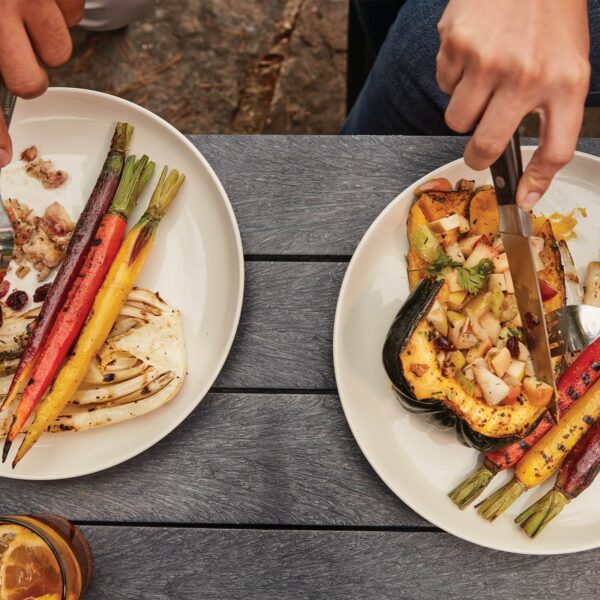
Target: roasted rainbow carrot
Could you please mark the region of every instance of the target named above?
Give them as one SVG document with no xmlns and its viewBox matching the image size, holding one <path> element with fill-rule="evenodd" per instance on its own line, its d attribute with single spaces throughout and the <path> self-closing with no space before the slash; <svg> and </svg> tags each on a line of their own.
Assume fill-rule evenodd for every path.
<svg viewBox="0 0 600 600">
<path fill-rule="evenodd" d="M 571 407 L 566 414 L 562 416 L 558 424 L 552 428 L 535 444 L 515 466 L 515 474 L 512 480 L 478 505 L 478 513 L 487 520 L 493 521 L 501 514 L 525 491 L 543 483 L 558 469 L 567 455 L 600 416 L 600 381 L 597 381 L 588 392 Z"/>
<path fill-rule="evenodd" d="M 532 432 L 524 438 L 506 447 L 496 451 L 485 453 L 482 465 L 449 493 L 449 497 L 459 508 L 464 509 L 482 493 L 496 474 L 515 465 L 553 426 L 555 422 L 547 411 Z M 584 350 L 566 371 L 562 374 L 557 383 L 559 412 L 562 417 L 575 401 L 584 395 L 600 377 L 600 337 Z"/>
<path fill-rule="evenodd" d="M 31 378 L 26 386 L 13 417 L 12 423 L 3 448 L 3 461 L 8 454 L 12 443 L 43 396 L 80 331 L 91 309 L 96 294 L 121 245 L 125 234 L 128 218 L 140 195 L 154 171 L 154 163 L 149 162 L 147 155 L 136 161 L 135 155 L 127 158 L 119 185 L 108 212 L 104 216 L 91 244 L 81 271 L 75 280 L 64 305 L 38 354 L 38 358 Z"/>
<path fill-rule="evenodd" d="M 21 357 L 6 397 L 0 408 L 11 405 L 17 395 L 22 391 L 32 375 L 39 352 L 57 316 L 76 277 L 79 273 L 88 249 L 104 215 L 108 209 L 117 189 L 122 172 L 129 143 L 134 127 L 126 123 L 118 123 L 112 139 L 110 149 L 98 179 L 85 207 L 78 220 L 69 243 L 65 257 L 47 295 L 26 347 Z"/>
<path fill-rule="evenodd" d="M 176 195 L 184 180 L 185 176 L 174 170 L 167 175 L 167 167 L 164 168 L 147 210 L 140 220 L 127 235 L 95 299 L 90 313 L 72 353 L 61 369 L 48 394 L 39 407 L 34 422 L 28 430 L 13 462 L 13 467 L 18 463 L 55 419 L 79 387 L 88 370 L 91 361 L 109 335 L 122 307 L 150 253 L 159 223 Z"/>
<path fill-rule="evenodd" d="M 529 537 L 536 537 L 551 520 L 555 518 L 570 501 L 578 496 L 589 487 L 600 470 L 600 421 L 597 421 L 576 445 L 563 462 L 553 489 L 548 492 L 540 499 L 520 514 L 515 520 Z"/>
</svg>

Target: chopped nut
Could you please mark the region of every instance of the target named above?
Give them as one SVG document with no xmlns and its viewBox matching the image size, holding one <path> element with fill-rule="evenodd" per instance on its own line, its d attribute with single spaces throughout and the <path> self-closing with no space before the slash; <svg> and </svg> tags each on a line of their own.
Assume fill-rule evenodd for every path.
<svg viewBox="0 0 600 600">
<path fill-rule="evenodd" d="M 38 153 L 37 147 L 34 145 L 26 149 L 21 153 L 21 160 L 25 161 L 26 162 L 30 162 L 34 161 L 37 157 Z"/>
<path fill-rule="evenodd" d="M 15 273 L 18 278 L 22 279 L 31 271 L 30 267 L 29 267 L 25 265 L 20 265 L 17 269 Z"/>
<path fill-rule="evenodd" d="M 410 367 L 411 372 L 413 372 L 417 377 L 421 377 L 423 374 L 429 370 L 429 365 L 416 363 L 413 363 Z"/>
</svg>

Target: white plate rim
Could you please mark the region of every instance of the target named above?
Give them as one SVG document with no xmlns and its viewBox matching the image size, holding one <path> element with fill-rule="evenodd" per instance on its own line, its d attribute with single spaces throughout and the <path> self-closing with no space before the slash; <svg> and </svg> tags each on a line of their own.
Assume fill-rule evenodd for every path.
<svg viewBox="0 0 600 600">
<path fill-rule="evenodd" d="M 169 429 L 159 432 L 138 447 L 105 464 L 80 472 L 59 477 L 42 475 L 37 476 L 21 474 L 16 470 L 0 473 L 0 477 L 8 479 L 42 481 L 57 481 L 82 477 L 106 470 L 125 462 L 144 452 L 171 434 L 198 406 L 205 397 L 220 373 L 229 354 L 238 329 L 242 311 L 245 286 L 244 254 L 239 226 L 229 198 L 225 189 L 212 167 L 201 152 L 178 130 L 164 119 L 151 111 L 133 102 L 107 93 L 87 89 L 55 86 L 48 88 L 45 94 L 49 95 L 62 94 L 77 96 L 99 97 L 128 107 L 145 115 L 160 127 L 167 129 L 179 139 L 200 161 L 216 187 L 224 204 L 234 236 L 237 265 L 237 276 L 239 283 L 234 316 L 229 336 L 224 345 L 212 378 L 208 378 L 204 386 L 193 394 L 197 400 L 189 405 L 189 410 L 182 410 Z"/>
<path fill-rule="evenodd" d="M 388 205 L 383 208 L 366 230 L 354 251 L 345 273 L 337 300 L 333 332 L 333 359 L 337 390 L 345 417 L 356 442 L 371 467 L 388 488 L 395 495 L 412 510 L 438 528 L 454 536 L 479 546 L 508 553 L 523 555 L 553 555 L 570 554 L 600 548 L 600 538 L 595 542 L 579 545 L 573 544 L 570 548 L 551 550 L 536 547 L 534 543 L 528 551 L 500 544 L 486 543 L 471 536 L 458 527 L 443 523 L 427 510 L 420 507 L 410 499 L 405 498 L 397 488 L 382 471 L 369 450 L 367 442 L 363 440 L 358 430 L 360 424 L 354 420 L 348 399 L 343 390 L 343 382 L 339 375 L 341 371 L 340 360 L 342 353 L 340 349 L 341 343 L 340 325 L 347 288 L 351 285 L 352 273 L 357 261 L 357 257 L 377 227 L 378 223 L 386 218 L 388 214 L 394 210 L 398 204 L 404 201 L 403 196 L 421 184 L 441 175 L 449 168 L 465 164 L 464 158 L 459 158 L 444 164 L 426 174 L 401 191 Z M 600 157 L 576 150 L 574 156 L 595 162 L 600 166 Z M 522 146 L 522 150 L 533 151 L 537 146 Z"/>
</svg>

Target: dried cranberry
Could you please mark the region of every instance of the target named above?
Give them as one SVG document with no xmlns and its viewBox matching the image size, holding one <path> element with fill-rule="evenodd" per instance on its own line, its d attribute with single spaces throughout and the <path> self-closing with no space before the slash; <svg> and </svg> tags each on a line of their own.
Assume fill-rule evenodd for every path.
<svg viewBox="0 0 600 600">
<path fill-rule="evenodd" d="M 438 336 L 434 341 L 434 343 L 436 350 L 445 352 L 449 351 L 453 349 L 453 345 L 446 337 L 442 336 Z"/>
<path fill-rule="evenodd" d="M 33 298 L 34 302 L 39 303 L 44 302 L 49 291 L 52 283 L 47 283 L 41 286 L 40 286 L 35 290 Z"/>
<path fill-rule="evenodd" d="M 525 316 L 525 320 L 527 327 L 531 329 L 532 328 L 538 325 L 539 325 L 539 319 L 534 314 L 530 312 L 526 312 L 524 316 Z"/>
<path fill-rule="evenodd" d="M 8 292 L 10 288 L 10 282 L 4 278 L 0 284 L 0 298 L 3 298 Z"/>
<path fill-rule="evenodd" d="M 6 305 L 10 308 L 17 311 L 22 309 L 27 303 L 29 299 L 27 293 L 23 291 L 19 290 L 15 290 L 6 298 Z"/>
<path fill-rule="evenodd" d="M 519 346 L 519 339 L 515 336 L 510 336 L 507 341 L 507 347 L 513 359 L 518 359 L 520 353 Z"/>
</svg>

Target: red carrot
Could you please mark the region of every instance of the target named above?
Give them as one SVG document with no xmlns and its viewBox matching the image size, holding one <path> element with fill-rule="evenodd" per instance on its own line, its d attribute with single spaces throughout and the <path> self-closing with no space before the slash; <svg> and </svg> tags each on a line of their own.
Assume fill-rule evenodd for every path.
<svg viewBox="0 0 600 600">
<path fill-rule="evenodd" d="M 472 474 L 449 493 L 449 497 L 462 509 L 469 505 L 487 486 L 496 474 L 516 464 L 528 451 L 555 423 L 550 414 L 546 412 L 530 434 L 524 438 L 499 450 L 485 453 L 483 464 Z M 572 405 L 575 401 L 585 394 L 600 377 L 600 337 L 586 348 L 566 371 L 562 374 L 557 383 L 559 415 L 564 414 Z"/>
<path fill-rule="evenodd" d="M 62 362 L 81 330 L 93 304 L 97 292 L 122 243 L 127 224 L 127 220 L 141 193 L 154 171 L 154 164 L 145 156 L 136 162 L 135 157 L 131 156 L 127 159 L 120 183 L 108 213 L 104 216 L 88 252 L 84 264 L 69 293 L 67 299 L 41 349 L 32 377 L 28 383 L 14 415 L 8 435 L 5 441 L 3 456 L 7 455 L 12 443 L 39 402 L 55 376 Z"/>
<path fill-rule="evenodd" d="M 32 374 L 41 347 L 48 334 L 85 259 L 86 253 L 104 215 L 107 211 L 117 189 L 123 168 L 126 154 L 133 127 L 126 123 L 118 123 L 112 139 L 110 149 L 98 179 L 87 203 L 79 218 L 68 246 L 66 254 L 44 302 L 26 347 L 21 357 L 6 397 L 0 408 L 10 405 L 25 386 Z"/>
</svg>

